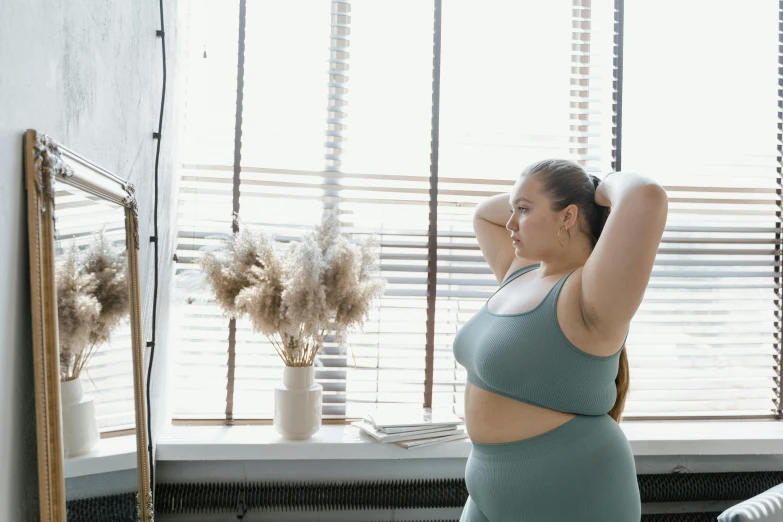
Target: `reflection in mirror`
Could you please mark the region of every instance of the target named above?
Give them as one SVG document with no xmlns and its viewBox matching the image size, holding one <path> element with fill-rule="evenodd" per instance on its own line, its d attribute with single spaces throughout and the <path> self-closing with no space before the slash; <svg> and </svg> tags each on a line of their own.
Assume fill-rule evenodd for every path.
<svg viewBox="0 0 783 522">
<path fill-rule="evenodd" d="M 97 519 L 91 514 L 99 503 L 101 512 L 106 512 L 107 498 L 97 501 L 97 497 L 109 497 L 115 520 L 136 521 L 137 474 L 132 345 L 125 208 L 57 180 L 54 193 L 55 285 L 57 297 L 63 456 L 68 522 Z"/>
</svg>

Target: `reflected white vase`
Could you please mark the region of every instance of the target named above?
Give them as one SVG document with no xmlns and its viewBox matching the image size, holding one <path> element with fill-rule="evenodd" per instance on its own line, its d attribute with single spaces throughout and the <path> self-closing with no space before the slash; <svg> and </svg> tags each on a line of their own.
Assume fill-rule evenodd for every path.
<svg viewBox="0 0 783 522">
<path fill-rule="evenodd" d="M 276 383 L 274 391 L 274 404 L 273 425 L 283 438 L 293 440 L 301 440 L 308 439 L 320 429 L 322 421 L 322 399 L 323 385 L 314 382 L 314 366 L 302 367 L 284 366 L 282 380 Z"/>
<path fill-rule="evenodd" d="M 84 395 L 81 378 L 61 382 L 62 423 L 63 445 L 65 458 L 78 456 L 88 452 L 98 443 L 100 436 L 93 398 L 88 395 Z"/>
</svg>

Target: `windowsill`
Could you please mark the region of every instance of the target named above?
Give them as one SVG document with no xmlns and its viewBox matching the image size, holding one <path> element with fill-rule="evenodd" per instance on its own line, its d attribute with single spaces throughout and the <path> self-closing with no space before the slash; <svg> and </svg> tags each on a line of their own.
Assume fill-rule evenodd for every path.
<svg viewBox="0 0 783 522">
<path fill-rule="evenodd" d="M 175 426 L 167 428 L 157 442 L 157 461 L 288 460 L 417 459 L 448 458 L 467 459 L 471 450 L 471 440 L 466 438 L 408 450 L 392 443 L 380 443 L 354 426 L 330 424 L 324 425 L 308 440 L 293 441 L 283 439 L 271 425 L 259 426 Z M 783 422 L 775 421 L 623 421 L 620 425 L 629 441 L 635 456 L 708 455 L 783 455 Z"/>
<path fill-rule="evenodd" d="M 296 441 L 283 439 L 271 425 L 259 426 L 169 426 L 158 440 L 156 456 L 158 461 L 339 460 L 459 459 L 468 459 L 472 445 L 468 438 L 411 449 L 406 449 L 391 443 L 380 443 L 351 425 L 326 424 L 311 439 Z M 629 441 L 635 456 L 742 455 L 783 455 L 783 422 L 775 421 L 623 421 L 620 425 Z M 102 439 L 88 454 L 64 460 L 64 476 L 68 478 L 136 468 L 136 443 L 134 435 Z"/>
<path fill-rule="evenodd" d="M 64 458 L 64 478 L 70 478 L 93 474 L 132 469 L 136 469 L 136 439 L 135 435 L 102 438 L 94 448 L 87 453 L 76 457 Z"/>
</svg>

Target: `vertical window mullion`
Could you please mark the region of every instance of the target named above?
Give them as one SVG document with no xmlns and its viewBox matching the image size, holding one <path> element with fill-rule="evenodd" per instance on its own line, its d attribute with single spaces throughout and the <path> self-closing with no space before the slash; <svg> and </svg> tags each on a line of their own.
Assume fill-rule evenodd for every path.
<svg viewBox="0 0 783 522">
<path fill-rule="evenodd" d="M 435 0 L 434 11 L 433 56 L 433 78 L 430 177 L 428 251 L 427 300 L 427 318 L 426 335 L 424 408 L 432 408 L 432 403 L 434 364 L 435 312 L 436 300 L 437 264 L 437 216 L 438 182 L 439 117 L 440 81 L 442 0 Z"/>
<path fill-rule="evenodd" d="M 614 50 L 613 69 L 614 73 L 613 90 L 613 106 L 612 129 L 613 134 L 612 145 L 612 171 L 621 171 L 622 147 L 622 105 L 623 83 L 623 60 L 624 38 L 624 0 L 615 0 L 614 21 Z"/>
<path fill-rule="evenodd" d="M 779 420 L 783 417 L 783 385 L 783 368 L 780 363 L 783 358 L 783 352 L 781 348 L 783 344 L 783 290 L 781 286 L 780 268 L 781 258 L 780 252 L 781 244 L 781 209 L 783 209 L 783 202 L 781 196 L 783 185 L 783 0 L 779 0 L 778 23 L 778 62 L 777 66 L 778 78 L 778 90 L 777 127 L 776 131 L 777 139 L 777 175 L 776 202 L 777 206 L 775 228 L 776 228 L 775 237 L 776 244 L 774 260 L 776 303 L 775 302 L 777 324 L 775 328 L 777 335 L 776 343 L 777 361 L 777 383 L 778 393 L 776 409 L 776 415 Z"/>
<path fill-rule="evenodd" d="M 236 118 L 235 129 L 232 204 L 233 215 L 232 226 L 232 233 L 238 233 L 238 223 L 240 196 L 241 158 L 242 122 L 244 82 L 245 35 L 246 19 L 246 0 L 240 0 L 239 22 L 237 82 Z M 235 376 L 236 346 L 236 318 L 231 318 L 229 324 L 226 402 L 226 424 L 233 424 L 234 380 Z"/>
</svg>

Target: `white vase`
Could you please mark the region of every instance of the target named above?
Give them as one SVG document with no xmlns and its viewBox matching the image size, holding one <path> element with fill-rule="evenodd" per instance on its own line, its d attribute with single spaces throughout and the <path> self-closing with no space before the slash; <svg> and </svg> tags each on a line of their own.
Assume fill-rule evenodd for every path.
<svg viewBox="0 0 783 522">
<path fill-rule="evenodd" d="M 88 452 L 98 443 L 100 436 L 93 398 L 84 395 L 81 378 L 61 382 L 62 423 L 63 445 L 64 454 L 66 458 L 81 455 Z"/>
<path fill-rule="evenodd" d="M 284 366 L 282 381 L 277 382 L 275 386 L 273 424 L 284 439 L 298 440 L 308 439 L 320 429 L 322 418 L 322 399 L 323 385 L 314 382 L 314 366 L 302 367 Z"/>
</svg>

